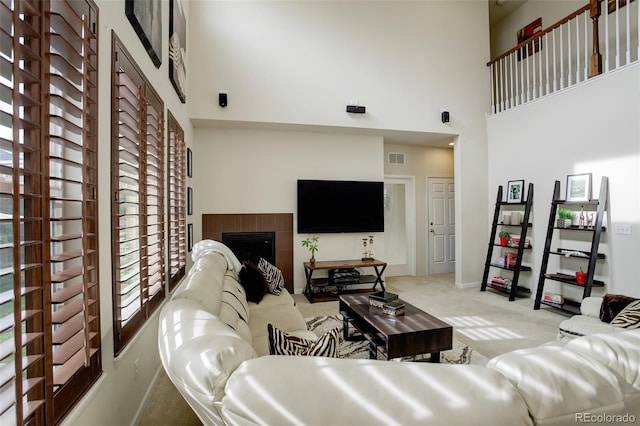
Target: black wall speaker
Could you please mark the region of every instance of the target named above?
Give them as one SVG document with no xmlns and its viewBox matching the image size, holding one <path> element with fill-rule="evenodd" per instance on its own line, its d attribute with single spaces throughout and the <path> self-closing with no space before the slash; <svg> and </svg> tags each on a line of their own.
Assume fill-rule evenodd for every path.
<svg viewBox="0 0 640 426">
<path fill-rule="evenodd" d="M 228 105 L 227 93 L 219 93 L 219 106 L 224 108 L 225 107 Z"/>
<path fill-rule="evenodd" d="M 442 123 L 448 123 L 450 120 L 449 112 L 447 111 L 442 111 L 441 115 Z"/>
</svg>

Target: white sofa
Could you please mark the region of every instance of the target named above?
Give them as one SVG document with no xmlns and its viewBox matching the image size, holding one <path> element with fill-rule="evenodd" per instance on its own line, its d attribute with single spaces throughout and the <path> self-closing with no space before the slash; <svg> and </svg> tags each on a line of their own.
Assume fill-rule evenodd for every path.
<svg viewBox="0 0 640 426">
<path fill-rule="evenodd" d="M 614 326 L 609 323 L 600 320 L 600 313 L 603 297 L 587 297 L 582 300 L 580 307 L 580 315 L 575 315 L 561 322 L 558 328 L 558 339 L 566 341 L 577 337 L 599 333 L 615 333 L 624 331 L 627 329 Z"/>
<path fill-rule="evenodd" d="M 268 355 L 267 323 L 308 338 L 312 337 L 288 293 L 278 296 L 269 295 L 257 305 L 240 301 L 243 292 L 234 270 L 229 270 L 229 257 L 210 250 L 194 250 L 194 264 L 185 280 L 160 313 L 158 345 L 163 366 L 170 379 L 204 424 L 209 425 L 372 425 L 415 425 L 419 424 L 448 425 L 500 425 L 563 424 L 578 413 L 630 414 L 640 418 L 640 331 L 583 337 L 563 345 L 546 346 L 505 354 L 491 360 L 487 367 L 472 365 L 444 365 L 425 363 L 400 363 L 374 360 Z"/>
</svg>

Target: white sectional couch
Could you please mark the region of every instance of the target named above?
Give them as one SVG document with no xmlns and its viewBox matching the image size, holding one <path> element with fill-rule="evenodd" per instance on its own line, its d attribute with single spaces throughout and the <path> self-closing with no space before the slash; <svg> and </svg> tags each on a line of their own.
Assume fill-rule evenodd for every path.
<svg viewBox="0 0 640 426">
<path fill-rule="evenodd" d="M 640 331 L 583 337 L 566 344 L 544 346 L 502 355 L 491 360 L 487 366 L 396 362 L 315 357 L 268 355 L 267 323 L 302 337 L 315 338 L 306 328 L 303 318 L 286 292 L 279 296 L 268 295 L 258 305 L 241 301 L 243 290 L 237 279 L 237 261 L 229 260 L 229 255 L 211 250 L 194 250 L 194 264 L 185 280 L 161 311 L 158 342 L 162 363 L 167 375 L 204 424 L 211 425 L 362 425 L 497 425 L 564 424 L 582 413 L 609 415 L 631 415 L 640 420 Z"/>
<path fill-rule="evenodd" d="M 601 306 L 603 301 L 603 297 L 587 297 L 582 300 L 580 307 L 580 315 L 575 315 L 561 322 L 558 328 L 558 340 L 568 341 L 577 337 L 600 333 L 619 333 L 628 329 L 615 326 L 600 319 Z"/>
</svg>

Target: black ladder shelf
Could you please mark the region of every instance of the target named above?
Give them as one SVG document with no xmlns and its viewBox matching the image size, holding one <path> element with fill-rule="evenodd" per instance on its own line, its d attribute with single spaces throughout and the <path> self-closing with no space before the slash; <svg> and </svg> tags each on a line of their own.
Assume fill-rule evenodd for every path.
<svg viewBox="0 0 640 426">
<path fill-rule="evenodd" d="M 547 233 L 534 306 L 535 310 L 539 310 L 542 304 L 570 314 L 579 314 L 581 300 L 574 300 L 563 298 L 561 302 L 556 302 L 544 300 L 544 287 L 547 280 L 559 282 L 565 285 L 583 287 L 582 298 L 590 296 L 593 287 L 604 287 L 604 282 L 594 279 L 596 264 L 598 259 L 605 259 L 605 255 L 598 252 L 601 235 L 607 229 L 602 225 L 604 216 L 608 209 L 609 190 L 607 177 L 602 177 L 600 189 L 599 198 L 586 201 L 568 201 L 560 198 L 560 182 L 556 179 L 549 218 Z M 585 284 L 578 284 L 574 275 L 560 273 L 547 273 L 548 263 L 550 255 L 567 256 L 571 258 L 580 259 L 588 262 L 586 271 L 587 275 Z M 593 227 L 583 226 L 572 226 L 560 228 L 556 226 L 556 214 L 560 206 L 567 206 L 576 210 L 584 207 L 596 212 L 596 219 Z M 551 249 L 554 235 L 561 231 L 580 233 L 592 233 L 590 249 L 585 251 L 563 248 Z"/>
<path fill-rule="evenodd" d="M 489 288 L 508 295 L 510 301 L 514 301 L 517 296 L 525 296 L 531 293 L 529 288 L 518 286 L 520 272 L 527 271 L 532 271 L 531 267 L 522 264 L 523 255 L 525 249 L 531 249 L 531 247 L 525 247 L 526 243 L 527 230 L 532 226 L 529 220 L 533 201 L 534 189 L 533 183 L 529 183 L 528 186 L 526 202 L 514 203 L 503 201 L 503 187 L 500 185 L 498 189 L 494 215 L 485 264 L 481 288 L 481 292 Z M 496 242 L 496 236 L 498 227 L 513 227 L 520 228 L 520 241 L 517 247 L 508 246 L 504 246 Z M 515 265 L 510 268 L 506 263 L 504 267 L 492 263 L 493 254 L 495 247 L 499 247 L 509 249 L 517 249 L 517 257 Z M 523 220 L 521 224 L 506 224 L 500 221 L 500 216 L 504 207 L 524 206 Z M 491 268 L 495 268 L 507 270 L 513 272 L 510 289 L 492 284 L 489 275 Z"/>
</svg>

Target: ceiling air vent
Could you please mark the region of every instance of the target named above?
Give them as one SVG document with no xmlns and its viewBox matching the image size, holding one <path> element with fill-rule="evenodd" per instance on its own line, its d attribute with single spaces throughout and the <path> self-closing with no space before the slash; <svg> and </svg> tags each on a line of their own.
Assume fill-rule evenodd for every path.
<svg viewBox="0 0 640 426">
<path fill-rule="evenodd" d="M 389 152 L 388 155 L 388 164 L 392 164 L 403 165 L 405 164 L 405 154 L 403 153 L 397 153 Z"/>
</svg>

